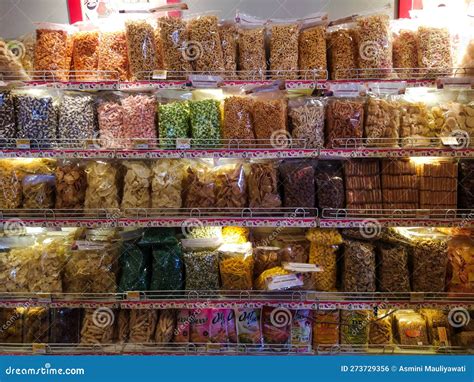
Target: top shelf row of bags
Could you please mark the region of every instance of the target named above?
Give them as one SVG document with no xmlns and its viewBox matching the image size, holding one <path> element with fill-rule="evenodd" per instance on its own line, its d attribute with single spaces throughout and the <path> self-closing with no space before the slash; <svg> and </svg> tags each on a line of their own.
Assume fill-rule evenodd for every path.
<svg viewBox="0 0 474 382">
<path fill-rule="evenodd" d="M 473 75 L 474 39 L 459 37 L 447 28 L 425 24 L 419 20 L 390 20 L 389 15 L 379 14 L 349 18 L 349 23 L 330 26 L 326 14 L 320 13 L 308 16 L 303 19 L 265 20 L 238 13 L 234 21 L 220 21 L 216 15 L 206 14 L 187 19 L 169 16 L 130 20 L 98 26 L 82 24 L 72 26 L 52 24 L 38 24 L 35 41 L 29 41 L 29 49 L 25 49 L 24 65 L 37 73 L 53 76 L 56 81 L 98 81 L 98 73 L 111 73 L 121 81 L 151 80 L 155 71 L 167 70 L 176 79 L 183 78 L 192 73 L 208 73 L 222 76 L 226 79 L 258 79 L 277 78 L 296 79 L 399 78 L 429 78 L 452 75 L 454 66 L 464 67 L 459 73 Z"/>
</svg>

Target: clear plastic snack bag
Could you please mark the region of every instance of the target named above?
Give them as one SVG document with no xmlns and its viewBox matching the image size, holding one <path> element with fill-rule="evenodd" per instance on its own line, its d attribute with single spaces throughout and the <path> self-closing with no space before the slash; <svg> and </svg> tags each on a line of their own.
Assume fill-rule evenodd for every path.
<svg viewBox="0 0 474 382">
<path fill-rule="evenodd" d="M 267 64 L 265 48 L 265 21 L 248 15 L 237 13 L 236 18 L 239 33 L 238 42 L 238 67 L 240 71 L 239 74 L 244 78 L 265 78 Z"/>
<path fill-rule="evenodd" d="M 84 206 L 85 197 L 87 186 L 87 179 L 84 165 L 79 162 L 65 160 L 59 163 L 55 170 L 55 189 L 56 193 L 55 208 L 58 209 L 82 209 Z"/>
<path fill-rule="evenodd" d="M 59 109 L 58 113 L 59 117 L 58 124 L 58 139 L 67 141 L 70 140 L 78 140 L 80 145 L 85 140 L 94 138 L 97 130 L 95 104 L 95 97 L 91 94 L 79 92 L 67 92 L 62 97 L 59 105 Z"/>
<path fill-rule="evenodd" d="M 160 159 L 152 164 L 151 169 L 152 174 L 151 183 L 152 188 L 151 199 L 152 208 L 181 208 L 183 202 L 182 199 L 182 186 L 185 175 L 185 161 L 178 159 Z"/>
<path fill-rule="evenodd" d="M 217 249 L 221 244 L 221 240 L 217 238 L 213 239 L 183 239 L 182 241 L 186 280 L 185 285 L 186 290 L 219 290 L 219 253 Z"/>
<path fill-rule="evenodd" d="M 119 193 L 117 181 L 118 177 L 118 172 L 116 167 L 111 162 L 99 161 L 91 161 L 86 165 L 87 183 L 87 188 L 85 198 L 85 209 L 108 209 L 119 208 Z"/>
<path fill-rule="evenodd" d="M 343 24 L 327 28 L 327 34 L 328 55 L 330 78 L 333 80 L 338 80 L 354 78 L 356 75 L 358 52 L 357 34 L 356 32 L 355 25 L 351 24 Z"/>
<path fill-rule="evenodd" d="M 277 165 L 272 161 L 261 161 L 257 162 L 251 162 L 249 174 L 247 178 L 248 182 L 249 206 L 251 208 L 276 208 L 281 207 L 282 202 L 278 190 L 278 176 Z"/>
<path fill-rule="evenodd" d="M 302 79 L 327 79 L 327 64 L 326 57 L 327 49 L 326 40 L 327 14 L 323 13 L 316 13 L 318 14 L 309 15 L 300 20 L 300 30 L 298 43 L 299 67 Z"/>
<path fill-rule="evenodd" d="M 154 32 L 155 34 L 154 28 L 148 20 L 140 19 L 128 20 L 125 25 L 127 45 L 128 56 L 130 68 L 131 78 L 136 81 L 143 80 L 148 80 L 151 72 L 155 70 L 156 60 L 156 50 Z"/>
<path fill-rule="evenodd" d="M 291 129 L 291 136 L 293 140 L 293 144 L 297 147 L 312 148 L 322 148 L 324 144 L 325 108 L 325 104 L 317 98 L 309 97 L 302 97 L 300 98 L 290 99 L 288 103 L 289 117 Z"/>
<path fill-rule="evenodd" d="M 146 162 L 140 161 L 126 161 L 122 163 L 126 168 L 125 172 L 123 194 L 121 203 L 121 207 L 123 210 L 128 209 L 146 209 L 150 207 L 151 203 L 150 187 L 151 185 L 151 171 Z"/>
<path fill-rule="evenodd" d="M 272 19 L 267 22 L 267 32 L 269 36 L 270 44 L 270 57 L 269 59 L 271 75 L 272 78 L 295 79 L 297 78 L 298 61 L 298 41 L 300 26 L 297 20 Z"/>
<path fill-rule="evenodd" d="M 188 41 L 189 41 L 187 25 L 187 22 L 177 17 L 160 17 L 158 20 L 158 27 L 160 31 L 161 39 L 163 50 L 164 68 L 169 71 L 176 72 L 180 76 L 185 76 L 187 72 L 192 72 L 192 67 L 191 63 L 186 54 L 186 47 L 192 58 L 197 53 L 189 52 Z"/>
</svg>

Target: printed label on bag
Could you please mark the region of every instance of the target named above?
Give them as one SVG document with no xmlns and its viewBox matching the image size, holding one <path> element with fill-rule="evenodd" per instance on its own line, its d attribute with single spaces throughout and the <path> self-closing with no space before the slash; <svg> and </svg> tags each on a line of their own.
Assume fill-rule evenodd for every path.
<svg viewBox="0 0 474 382">
<path fill-rule="evenodd" d="M 328 90 L 331 93 L 335 96 L 356 97 L 360 95 L 363 91 L 363 85 L 359 84 L 360 83 L 348 82 L 344 82 L 342 83 L 335 83 L 331 84 Z"/>
<path fill-rule="evenodd" d="M 287 263 L 283 263 L 283 267 L 285 270 L 304 273 L 305 272 L 322 272 L 322 268 L 315 264 L 297 263 L 289 262 Z"/>
<path fill-rule="evenodd" d="M 392 81 L 388 82 L 367 82 L 367 91 L 380 95 L 392 95 L 405 94 L 406 89 L 407 85 L 406 81 Z"/>
<path fill-rule="evenodd" d="M 436 82 L 437 84 L 437 88 L 440 89 L 474 89 L 474 78 L 470 77 L 441 77 L 443 78 L 438 78 Z"/>
<path fill-rule="evenodd" d="M 213 88 L 217 87 L 219 83 L 223 82 L 223 78 L 219 76 L 203 75 L 191 75 L 189 76 L 189 80 L 194 88 Z"/>
<path fill-rule="evenodd" d="M 288 288 L 301 286 L 303 285 L 303 281 L 295 274 L 289 274 L 291 275 L 287 275 L 275 276 L 270 279 L 267 284 L 267 289 L 270 290 L 288 289 Z"/>
<path fill-rule="evenodd" d="M 82 250 L 102 250 L 107 247 L 105 243 L 79 240 L 74 243 L 73 249 Z"/>
</svg>

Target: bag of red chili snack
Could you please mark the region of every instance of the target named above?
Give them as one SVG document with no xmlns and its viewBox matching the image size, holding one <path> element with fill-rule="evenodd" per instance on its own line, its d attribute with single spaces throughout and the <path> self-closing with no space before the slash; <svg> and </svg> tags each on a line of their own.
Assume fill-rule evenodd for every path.
<svg viewBox="0 0 474 382">
<path fill-rule="evenodd" d="M 209 335 L 210 323 L 211 309 L 196 309 L 198 310 L 191 311 L 190 342 L 195 343 L 204 343 L 209 342 Z"/>
<path fill-rule="evenodd" d="M 236 322 L 235 317 L 235 311 L 232 309 L 225 309 L 225 314 L 227 325 L 227 329 L 228 341 L 231 343 L 236 343 L 238 342 L 237 337 Z"/>
<path fill-rule="evenodd" d="M 312 332 L 311 310 L 294 310 L 293 313 L 293 318 L 291 328 L 291 346 L 298 352 L 308 352 L 311 350 Z"/>
<path fill-rule="evenodd" d="M 212 309 L 210 312 L 209 335 L 210 342 L 220 344 L 226 344 L 228 341 L 227 322 L 226 309 Z"/>
<path fill-rule="evenodd" d="M 188 343 L 190 338 L 190 311 L 187 309 L 182 309 L 177 311 L 177 322 L 176 327 L 174 333 L 174 343 Z"/>
<path fill-rule="evenodd" d="M 264 307 L 262 310 L 262 322 L 264 345 L 289 345 L 292 317 L 290 311 L 284 309 L 272 307 Z"/>
</svg>

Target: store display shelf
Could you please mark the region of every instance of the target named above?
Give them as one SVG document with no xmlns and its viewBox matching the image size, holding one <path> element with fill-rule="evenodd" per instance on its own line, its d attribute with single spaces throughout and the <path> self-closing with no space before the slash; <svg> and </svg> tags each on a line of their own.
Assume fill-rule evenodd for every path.
<svg viewBox="0 0 474 382">
<path fill-rule="evenodd" d="M 259 208 L 189 208 L 175 209 L 171 208 L 157 209 L 107 209 L 65 210 L 43 209 L 34 210 L 22 209 L 0 210 L 0 222 L 3 226 L 62 227 L 184 227 L 199 226 L 233 226 L 256 227 L 312 227 L 365 228 L 376 231 L 383 227 L 458 227 L 467 228 L 474 227 L 474 210 L 456 209 L 420 209 L 416 210 L 390 209 L 371 210 L 367 209 L 324 209 L 319 219 L 317 208 L 290 208 L 267 209 Z"/>
<path fill-rule="evenodd" d="M 381 227 L 460 227 L 467 228 L 474 227 L 474 210 L 466 209 L 418 209 L 414 210 L 404 209 L 381 209 L 377 210 L 363 209 L 323 209 L 318 224 L 320 227 L 349 228 L 365 228 L 369 231 L 373 231 L 374 236 L 380 232 Z"/>
<path fill-rule="evenodd" d="M 422 345 L 418 346 L 400 345 L 320 345 L 313 349 L 308 346 L 281 344 L 264 345 L 240 344 L 196 343 L 163 343 L 129 344 L 114 343 L 108 344 L 46 344 L 38 343 L 22 344 L 6 343 L 0 345 L 0 355 L 24 355 L 37 354 L 60 355 L 105 355 L 109 354 L 140 355 L 261 355 L 285 356 L 292 355 L 298 356 L 368 354 L 374 355 L 409 354 L 441 355 L 452 354 L 474 354 L 473 349 L 459 346 L 436 346 Z"/>
<path fill-rule="evenodd" d="M 103 307 L 129 309 L 194 309 L 213 308 L 218 309 L 241 308 L 260 308 L 264 306 L 270 306 L 291 309 L 333 310 L 337 309 L 350 310 L 391 309 L 412 309 L 427 308 L 450 309 L 461 307 L 468 309 L 474 309 L 474 293 L 432 293 L 416 292 L 406 293 L 396 292 L 392 293 L 374 292 L 329 292 L 296 290 L 278 291 L 188 291 L 133 291 L 122 293 L 0 293 L 0 307 L 6 308 L 42 306 L 52 308 L 96 308 Z"/>
</svg>

